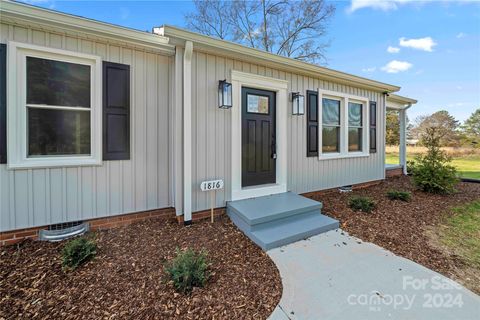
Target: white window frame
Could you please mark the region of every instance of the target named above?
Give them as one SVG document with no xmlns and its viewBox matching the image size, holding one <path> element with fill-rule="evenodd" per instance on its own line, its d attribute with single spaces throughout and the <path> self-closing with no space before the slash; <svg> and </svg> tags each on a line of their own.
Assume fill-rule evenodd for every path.
<svg viewBox="0 0 480 320">
<path fill-rule="evenodd" d="M 368 128 L 369 118 L 369 99 L 362 97 L 329 90 L 318 89 L 319 121 L 318 140 L 319 144 L 319 160 L 339 159 L 344 158 L 367 157 L 370 155 L 369 150 L 369 132 Z M 322 138 L 323 130 L 323 98 L 331 99 L 340 101 L 340 148 L 339 152 L 331 153 L 323 153 L 323 142 Z M 348 106 L 349 102 L 362 103 L 362 151 L 358 151 L 348 152 Z"/>
<path fill-rule="evenodd" d="M 100 165 L 102 161 L 102 88 L 101 76 L 102 70 L 101 57 L 97 56 L 50 48 L 10 41 L 7 46 L 8 75 L 7 90 L 7 160 L 8 168 L 14 169 L 80 166 Z M 90 135 L 90 155 L 41 156 L 28 157 L 26 82 L 26 57 L 34 57 L 85 65 L 90 65 L 91 71 Z M 61 109 L 68 109 L 68 107 L 61 107 Z"/>
</svg>

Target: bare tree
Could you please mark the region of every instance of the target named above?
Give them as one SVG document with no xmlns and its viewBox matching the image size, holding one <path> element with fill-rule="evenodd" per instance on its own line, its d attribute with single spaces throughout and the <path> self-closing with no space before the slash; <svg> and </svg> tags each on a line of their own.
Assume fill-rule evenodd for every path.
<svg viewBox="0 0 480 320">
<path fill-rule="evenodd" d="M 324 0 L 253 0 L 249 1 L 243 0 L 226 1 L 222 0 L 194 0 L 196 12 L 186 15 L 187 26 L 191 29 L 200 33 L 239 43 L 250 47 L 285 56 L 314 63 L 325 62 L 325 50 L 329 44 L 325 39 L 326 31 L 329 22 L 335 11 L 335 7 L 331 4 L 327 4 Z"/>
<path fill-rule="evenodd" d="M 231 24 L 229 23 L 230 17 L 224 14 L 231 9 L 228 3 L 223 1 L 209 0 L 194 0 L 196 11 L 197 12 L 188 14 L 184 17 L 186 18 L 188 27 L 196 31 L 206 35 L 216 37 L 222 39 L 227 39 L 227 38 L 231 32 Z"/>
</svg>

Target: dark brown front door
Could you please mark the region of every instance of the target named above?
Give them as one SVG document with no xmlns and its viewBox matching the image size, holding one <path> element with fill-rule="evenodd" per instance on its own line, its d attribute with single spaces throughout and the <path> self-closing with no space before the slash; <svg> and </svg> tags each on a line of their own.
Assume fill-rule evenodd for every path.
<svg viewBox="0 0 480 320">
<path fill-rule="evenodd" d="M 275 92 L 249 88 L 242 88 L 242 187 L 257 185 L 267 184 L 276 182 L 276 160 L 275 131 Z"/>
</svg>

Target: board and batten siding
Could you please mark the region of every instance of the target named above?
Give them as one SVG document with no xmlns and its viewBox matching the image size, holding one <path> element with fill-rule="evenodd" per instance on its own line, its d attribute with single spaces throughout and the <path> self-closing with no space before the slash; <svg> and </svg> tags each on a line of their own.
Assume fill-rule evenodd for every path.
<svg viewBox="0 0 480 320">
<path fill-rule="evenodd" d="M 90 219 L 172 206 L 172 193 L 170 189 L 170 167 L 169 146 L 170 140 L 169 115 L 172 98 L 171 82 L 173 69 L 173 57 L 165 56 L 147 49 L 129 47 L 108 39 L 92 38 L 40 30 L 14 25 L 2 23 L 0 27 L 0 42 L 6 44 L 9 40 L 101 56 L 102 60 L 131 65 L 131 160 L 119 161 L 104 161 L 102 166 L 14 170 L 8 170 L 5 164 L 0 165 L 0 231 L 47 225 L 64 222 Z"/>
<path fill-rule="evenodd" d="M 224 179 L 225 189 L 216 191 L 215 206 L 220 207 L 224 206 L 231 192 L 231 110 L 218 109 L 218 100 L 217 93 L 219 80 L 231 79 L 231 70 L 235 70 L 284 80 L 288 80 L 288 93 L 299 91 L 305 95 L 307 90 L 325 89 L 364 97 L 377 102 L 377 152 L 365 157 L 324 160 L 306 156 L 306 116 L 292 116 L 291 111 L 291 101 L 287 103 L 288 125 L 288 181 L 288 190 L 298 193 L 302 193 L 377 180 L 384 179 L 384 151 L 385 117 L 384 94 L 377 92 L 321 80 L 322 79 L 277 70 L 257 64 L 232 59 L 196 51 L 194 50 L 192 61 L 192 201 L 192 211 L 204 210 L 210 208 L 210 194 L 200 191 L 200 183 L 205 180 Z"/>
</svg>

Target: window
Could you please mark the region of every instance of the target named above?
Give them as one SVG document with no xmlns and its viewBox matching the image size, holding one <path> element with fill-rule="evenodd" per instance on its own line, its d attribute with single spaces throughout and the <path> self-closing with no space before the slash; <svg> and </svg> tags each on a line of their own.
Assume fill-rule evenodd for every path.
<svg viewBox="0 0 480 320">
<path fill-rule="evenodd" d="M 348 109 L 348 151 L 362 151 L 362 131 L 363 127 L 362 122 L 362 112 L 363 104 L 358 103 L 349 102 Z"/>
<path fill-rule="evenodd" d="M 91 84 L 90 80 L 91 74 L 91 66 L 26 56 L 26 102 L 27 112 L 28 150 L 27 157 L 77 155 L 91 155 L 90 130 Z"/>
<path fill-rule="evenodd" d="M 8 109 L 9 122 L 18 124 L 8 128 L 9 150 L 9 167 L 17 168 L 99 164 L 101 160 L 101 120 L 102 108 L 100 91 L 101 58 L 72 52 L 10 42 L 8 48 L 10 55 L 9 66 L 16 66 L 10 76 L 10 83 L 18 83 L 17 87 L 9 90 Z"/>
<path fill-rule="evenodd" d="M 252 113 L 269 114 L 269 98 L 266 96 L 261 96 L 257 95 L 247 94 L 247 111 L 248 113 Z"/>
<path fill-rule="evenodd" d="M 340 152 L 340 101 L 326 98 L 322 98 L 322 152 L 327 153 Z"/>
<path fill-rule="evenodd" d="M 319 159 L 325 159 L 368 156 L 369 155 L 367 147 L 369 143 L 369 131 L 365 126 L 368 122 L 368 100 L 362 97 L 345 94 L 338 92 L 323 90 L 319 90 L 319 98 L 322 103 L 321 105 L 320 120 L 321 126 L 319 134 L 319 143 L 321 147 L 319 154 Z"/>
</svg>

